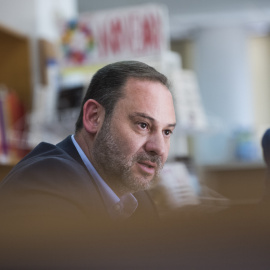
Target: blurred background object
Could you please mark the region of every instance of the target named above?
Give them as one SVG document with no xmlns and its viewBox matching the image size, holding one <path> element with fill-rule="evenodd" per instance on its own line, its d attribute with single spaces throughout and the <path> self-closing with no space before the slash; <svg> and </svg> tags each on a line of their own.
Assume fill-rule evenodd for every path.
<svg viewBox="0 0 270 270">
<path fill-rule="evenodd" d="M 266 168 L 264 163 L 260 144 L 263 133 L 270 125 L 270 107 L 268 103 L 270 99 L 270 2 L 262 0 L 253 1 L 245 0 L 224 1 L 174 0 L 148 2 L 135 0 L 124 1 L 50 0 L 0 0 L 1 7 L 0 12 L 0 83 L 6 89 L 12 89 L 25 108 L 24 126 L 15 144 L 8 147 L 6 141 L 12 141 L 15 133 L 6 128 L 6 120 L 1 120 L 1 155 L 0 176 L 1 180 L 15 163 L 33 147 L 42 140 L 55 143 L 65 136 L 74 132 L 74 126 L 79 110 L 80 101 L 92 76 L 97 69 L 110 62 L 126 59 L 134 59 L 146 62 L 167 75 L 171 82 L 175 101 L 178 124 L 172 139 L 168 168 L 178 171 L 176 177 L 167 177 L 161 185 L 171 195 L 177 185 L 181 187 L 178 198 L 175 194 L 167 202 L 174 208 L 183 206 L 180 194 L 185 190 L 180 181 L 180 169 L 185 172 L 190 199 L 185 204 L 198 204 L 202 197 L 214 206 L 220 201 L 232 204 L 254 204 L 262 199 L 264 186 Z M 15 157 L 9 149 L 21 149 L 19 156 Z M 7 119 L 7 113 L 2 113 L 2 119 Z"/>
</svg>

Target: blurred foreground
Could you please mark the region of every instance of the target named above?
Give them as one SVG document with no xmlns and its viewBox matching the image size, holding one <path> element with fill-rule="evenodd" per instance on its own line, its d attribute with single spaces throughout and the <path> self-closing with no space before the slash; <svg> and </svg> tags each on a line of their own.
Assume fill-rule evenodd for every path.
<svg viewBox="0 0 270 270">
<path fill-rule="evenodd" d="M 18 223 L 5 220 L 1 220 L 0 269 L 182 269 L 222 269 L 269 269 L 270 265 L 269 249 L 270 245 L 270 204 L 266 201 L 259 204 L 250 206 L 237 206 L 215 213 L 208 213 L 197 211 L 192 211 L 184 208 L 175 212 L 158 222 L 148 222 L 144 220 L 133 222 L 132 220 L 121 223 L 99 223 L 94 221 L 90 226 L 84 227 L 76 220 L 66 220 L 63 224 L 55 223 L 52 219 L 48 222 L 44 221 L 28 226 L 27 220 L 23 223 Z"/>
</svg>

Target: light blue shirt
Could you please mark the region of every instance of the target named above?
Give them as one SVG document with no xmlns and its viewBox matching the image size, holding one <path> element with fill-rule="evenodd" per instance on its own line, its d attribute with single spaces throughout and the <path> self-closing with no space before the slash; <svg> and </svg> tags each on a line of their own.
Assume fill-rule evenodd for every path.
<svg viewBox="0 0 270 270">
<path fill-rule="evenodd" d="M 98 187 L 106 208 L 110 216 L 114 219 L 124 219 L 130 217 L 136 209 L 138 205 L 136 198 L 130 193 L 124 195 L 119 198 L 115 193 L 100 176 L 75 139 L 73 134 L 71 137 L 74 145 L 88 170 L 92 177 Z"/>
</svg>

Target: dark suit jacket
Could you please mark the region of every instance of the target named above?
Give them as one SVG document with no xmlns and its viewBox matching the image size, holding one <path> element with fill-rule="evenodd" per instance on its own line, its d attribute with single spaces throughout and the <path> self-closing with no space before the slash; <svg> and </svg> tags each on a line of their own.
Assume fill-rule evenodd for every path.
<svg viewBox="0 0 270 270">
<path fill-rule="evenodd" d="M 134 194 L 138 201 L 138 207 L 134 214 L 127 220 L 122 222 L 115 222 L 110 219 L 96 185 L 80 157 L 69 136 L 57 145 L 41 143 L 29 154 L 16 165 L 4 180 L 0 184 L 0 269 L 97 269 L 97 265 L 109 258 L 111 253 L 122 238 L 125 247 L 126 243 L 126 236 L 132 235 L 149 222 L 149 225 L 157 221 L 157 214 L 150 198 L 145 191 Z"/>
<path fill-rule="evenodd" d="M 0 212 L 17 223 L 18 217 L 21 223 L 29 223 L 29 218 L 32 222 L 39 224 L 61 224 L 61 226 L 75 223 L 77 227 L 80 224 L 87 227 L 95 222 L 108 222 L 110 220 L 97 187 L 74 146 L 70 136 L 56 145 L 45 143 L 40 143 L 34 150 L 18 163 L 1 183 L 0 190 Z M 138 201 L 139 206 L 129 221 L 130 222 L 140 219 L 146 221 L 156 219 L 157 215 L 153 204 L 150 198 L 146 192 L 142 191 L 134 194 Z"/>
</svg>

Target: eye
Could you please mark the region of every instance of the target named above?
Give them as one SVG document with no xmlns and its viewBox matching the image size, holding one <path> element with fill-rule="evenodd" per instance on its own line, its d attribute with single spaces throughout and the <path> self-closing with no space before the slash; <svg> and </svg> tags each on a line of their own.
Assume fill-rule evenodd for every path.
<svg viewBox="0 0 270 270">
<path fill-rule="evenodd" d="M 141 129 L 146 129 L 148 127 L 147 123 L 141 122 L 137 124 L 139 125 Z"/>
<path fill-rule="evenodd" d="M 170 130 L 165 130 L 164 132 L 165 136 L 171 136 L 173 132 Z"/>
</svg>

